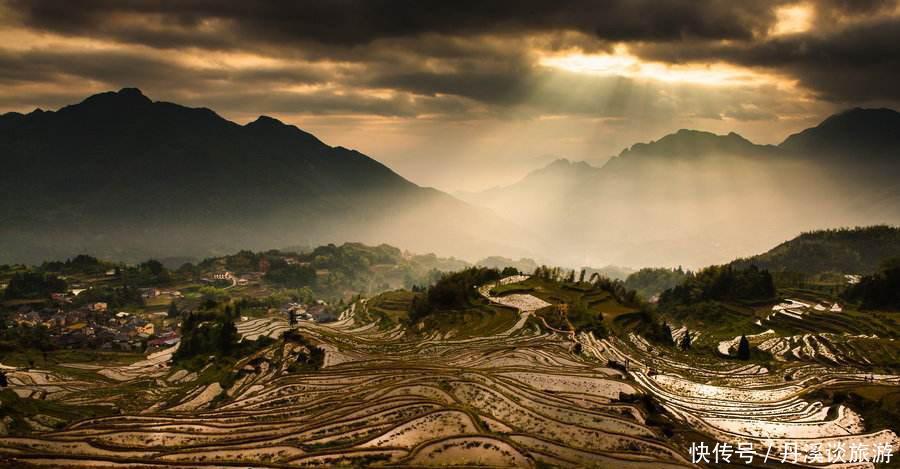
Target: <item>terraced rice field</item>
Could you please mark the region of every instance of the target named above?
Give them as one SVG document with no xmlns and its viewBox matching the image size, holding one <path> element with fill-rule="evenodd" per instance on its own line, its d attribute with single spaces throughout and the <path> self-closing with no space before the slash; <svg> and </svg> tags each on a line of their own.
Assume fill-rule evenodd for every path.
<svg viewBox="0 0 900 469">
<path fill-rule="evenodd" d="M 739 365 L 717 360 L 687 364 L 666 358 L 662 352 L 639 337 L 633 335 L 625 339 L 598 340 L 583 336 L 587 351 L 595 356 L 630 364 L 629 374 L 643 391 L 652 395 L 668 413 L 684 424 L 721 442 L 754 444 L 754 448 L 765 450 L 768 446 L 781 447 L 786 443 L 795 443 L 801 448 L 800 459 L 806 458 L 801 449 L 815 443 L 824 447 L 837 444 L 864 443 L 874 448 L 878 444 L 889 444 L 896 448 L 900 441 L 894 430 L 867 431 L 864 422 L 855 411 L 840 405 L 831 410 L 819 402 L 806 401 L 801 396 L 812 389 L 841 384 L 869 382 L 892 386 L 900 385 L 900 375 L 868 374 L 845 363 L 826 365 L 791 365 L 786 378 L 758 365 L 749 364 Z"/>
<path fill-rule="evenodd" d="M 301 321 L 296 329 L 326 351 L 322 370 L 292 373 L 288 368 L 301 346 L 282 340 L 237 364 L 237 377 L 225 386 L 217 382 L 205 383 L 184 370 L 171 371 L 158 354 L 141 363 L 104 373 L 101 383 L 137 383 L 127 392 L 141 392 L 149 406 L 116 415 L 79 421 L 61 430 L 42 432 L 30 437 L 0 437 L 0 456 L 16 466 L 117 467 L 328 467 L 337 465 L 534 467 L 545 464 L 562 467 L 692 467 L 687 451 L 647 422 L 650 416 L 637 395 L 652 395 L 673 421 L 724 442 L 795 438 L 822 441 L 852 439 L 900 444 L 893 431 L 867 432 L 865 423 L 851 408 L 840 406 L 832 412 L 820 403 L 803 400 L 802 392 L 828 382 L 857 382 L 869 377 L 845 362 L 839 367 L 820 364 L 792 364 L 791 379 L 755 364 L 738 365 L 711 357 L 705 362 L 684 363 L 668 356 L 638 336 L 598 340 L 593 335 L 551 331 L 531 313 L 549 303 L 525 293 L 491 296 L 488 285 L 479 291 L 492 302 L 517 309 L 518 314 L 493 333 L 427 333 L 410 336 L 400 325 L 387 326 L 372 321 L 363 301 L 344 312 L 336 323 L 323 324 Z M 281 319 L 261 319 L 237 325 L 244 338 L 279 335 L 289 328 Z M 59 399 L 102 398 L 100 393 L 69 393 Z M 880 375 L 873 378 L 885 384 L 900 384 L 900 376 Z M 628 364 L 627 372 L 608 365 L 611 361 Z"/>
</svg>

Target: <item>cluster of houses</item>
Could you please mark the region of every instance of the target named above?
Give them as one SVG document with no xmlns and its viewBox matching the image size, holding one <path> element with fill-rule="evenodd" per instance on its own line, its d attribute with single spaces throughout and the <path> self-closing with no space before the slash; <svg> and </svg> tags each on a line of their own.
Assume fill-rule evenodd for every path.
<svg viewBox="0 0 900 469">
<path fill-rule="evenodd" d="M 316 302 L 308 305 L 294 302 L 288 303 L 280 308 L 281 313 L 289 317 L 293 315 L 296 320 L 302 320 L 320 322 L 330 322 L 337 319 L 337 314 L 329 307 L 327 303 L 321 300 L 317 300 Z"/>
<path fill-rule="evenodd" d="M 235 285 L 241 286 L 245 286 L 251 283 L 256 283 L 260 282 L 265 272 L 249 272 L 238 275 L 229 271 L 218 271 L 200 279 L 201 281 L 208 284 L 219 282 L 231 282 Z"/>
<path fill-rule="evenodd" d="M 106 303 L 97 302 L 67 311 L 57 307 L 49 307 L 36 310 L 26 306 L 21 307 L 10 319 L 14 323 L 21 325 L 36 326 L 41 325 L 47 328 L 55 346 L 65 348 L 95 348 L 103 350 L 142 351 L 148 346 L 165 345 L 167 340 L 177 339 L 177 334 L 172 326 L 163 329 L 142 316 L 126 312 L 114 312 L 108 310 Z M 151 343 L 159 339 L 165 339 L 158 344 Z"/>
</svg>

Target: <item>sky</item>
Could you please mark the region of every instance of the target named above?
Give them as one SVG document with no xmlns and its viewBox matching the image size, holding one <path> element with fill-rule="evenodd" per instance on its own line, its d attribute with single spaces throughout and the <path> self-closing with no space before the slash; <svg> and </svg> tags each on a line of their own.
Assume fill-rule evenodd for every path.
<svg viewBox="0 0 900 469">
<path fill-rule="evenodd" d="M 209 0 L 0 0 L 0 112 L 59 108 L 97 92 L 136 86 L 153 99 L 212 109 L 235 122 L 246 123 L 261 115 L 272 116 L 311 132 L 330 145 L 354 148 L 384 163 L 416 183 L 449 191 L 475 191 L 510 183 L 558 157 L 600 163 L 634 143 L 650 141 L 681 128 L 739 133 L 757 143 L 776 143 L 837 111 L 852 107 L 896 107 L 900 97 L 900 4 L 895 0 L 611 0 L 501 1 L 359 0 L 217 2 Z"/>
</svg>

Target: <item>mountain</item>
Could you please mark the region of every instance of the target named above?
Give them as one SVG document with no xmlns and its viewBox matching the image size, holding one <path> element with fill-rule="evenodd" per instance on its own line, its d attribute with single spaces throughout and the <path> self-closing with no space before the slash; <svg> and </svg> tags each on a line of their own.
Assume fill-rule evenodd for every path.
<svg viewBox="0 0 900 469">
<path fill-rule="evenodd" d="M 762 254 L 748 258 L 736 260 L 733 264 L 740 267 L 754 265 L 762 269 L 779 272 L 792 272 L 813 275 L 828 272 L 852 274 L 871 274 L 877 272 L 886 261 L 900 257 L 900 227 L 895 227 L 882 225 L 849 229 L 821 230 L 804 233 L 795 238 L 785 242 Z"/>
<path fill-rule="evenodd" d="M 870 164 L 874 163 L 894 165 L 900 164 L 900 154 L 896 153 L 900 145 L 900 113 L 890 109 L 867 109 L 855 108 L 829 117 L 817 126 L 790 136 L 778 147 L 788 152 L 818 158 L 846 159 L 851 163 L 861 163 Z"/>
<path fill-rule="evenodd" d="M 757 145 L 735 133 L 724 135 L 684 129 L 651 142 L 634 144 L 599 167 L 561 160 L 533 172 L 512 185 L 464 196 L 464 200 L 492 209 L 533 230 L 551 245 L 546 255 L 574 265 L 597 264 L 686 266 L 694 268 L 755 254 L 797 233 L 821 228 L 900 223 L 900 112 L 884 109 L 856 109 L 830 117 L 818 126 L 787 138 L 781 145 Z"/>
<path fill-rule="evenodd" d="M 736 155 L 754 157 L 768 157 L 775 149 L 769 145 L 756 145 L 738 134 L 733 132 L 726 135 L 718 135 L 708 132 L 685 129 L 681 129 L 658 140 L 647 143 L 638 143 L 625 150 L 616 158 L 611 166 L 615 166 L 623 161 L 633 161 L 638 158 L 693 159 L 714 155 Z"/>
<path fill-rule="evenodd" d="M 0 202 L 0 262 L 28 262 L 86 252 L 121 259 L 139 259 L 151 256 L 202 256 L 235 251 L 343 241 L 388 242 L 421 252 L 437 251 L 449 255 L 481 256 L 501 252 L 517 256 L 527 252 L 515 244 L 524 232 L 483 209 L 474 207 L 436 190 L 417 186 L 370 157 L 350 149 L 329 146 L 310 134 L 265 115 L 243 126 L 227 120 L 210 110 L 152 101 L 136 89 L 128 88 L 115 92 L 100 93 L 54 112 L 38 110 L 28 114 L 11 113 L 0 116 L 0 185 L 5 193 Z"/>
</svg>

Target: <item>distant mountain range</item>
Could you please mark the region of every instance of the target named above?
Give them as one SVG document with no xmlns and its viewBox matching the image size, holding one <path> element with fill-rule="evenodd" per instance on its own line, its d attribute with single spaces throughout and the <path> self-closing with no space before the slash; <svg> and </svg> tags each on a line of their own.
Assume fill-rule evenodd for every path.
<svg viewBox="0 0 900 469">
<path fill-rule="evenodd" d="M 0 201 L 0 262 L 33 262 L 87 252 L 114 259 L 142 259 L 152 256 L 204 256 L 253 249 L 347 241 L 388 242 L 413 250 L 476 258 L 501 252 L 524 255 L 515 235 L 523 231 L 510 223 L 437 190 L 417 186 L 366 155 L 345 148 L 328 146 L 310 134 L 265 115 L 244 126 L 225 120 L 212 111 L 150 100 L 135 88 L 103 93 L 54 112 L 37 110 L 28 114 L 10 113 L 0 116 L 0 186 L 5 194 Z"/>
<path fill-rule="evenodd" d="M 636 266 L 661 265 L 698 267 L 760 252 L 801 232 L 822 228 L 878 224 L 900 224 L 900 113 L 886 109 L 855 109 L 830 117 L 818 126 L 791 136 L 779 145 L 757 145 L 734 133 L 723 135 L 684 129 L 652 142 L 635 144 L 599 167 L 561 159 L 533 172 L 515 184 L 478 193 L 457 194 L 465 200 L 493 210 L 536 230 L 544 239 L 553 239 L 546 256 L 573 264 L 608 263 Z"/>
<path fill-rule="evenodd" d="M 757 253 L 803 232 L 822 228 L 900 222 L 900 115 L 888 109 L 856 109 L 830 117 L 820 125 L 791 136 L 779 145 L 757 145 L 737 135 L 682 130 L 653 142 L 635 144 L 599 167 L 560 159 L 512 185 L 456 197 L 411 183 L 380 163 L 356 151 L 327 145 L 307 132 L 264 115 L 244 126 L 228 121 L 211 110 L 153 101 L 134 88 L 94 95 L 54 112 L 10 113 L 0 116 L 0 263 L 33 262 L 84 253 L 124 260 L 179 256 L 203 257 L 239 251 L 357 241 L 371 244 L 388 243 L 417 252 L 431 252 L 473 260 L 489 256 L 528 257 L 556 265 L 703 266 Z"/>
</svg>

